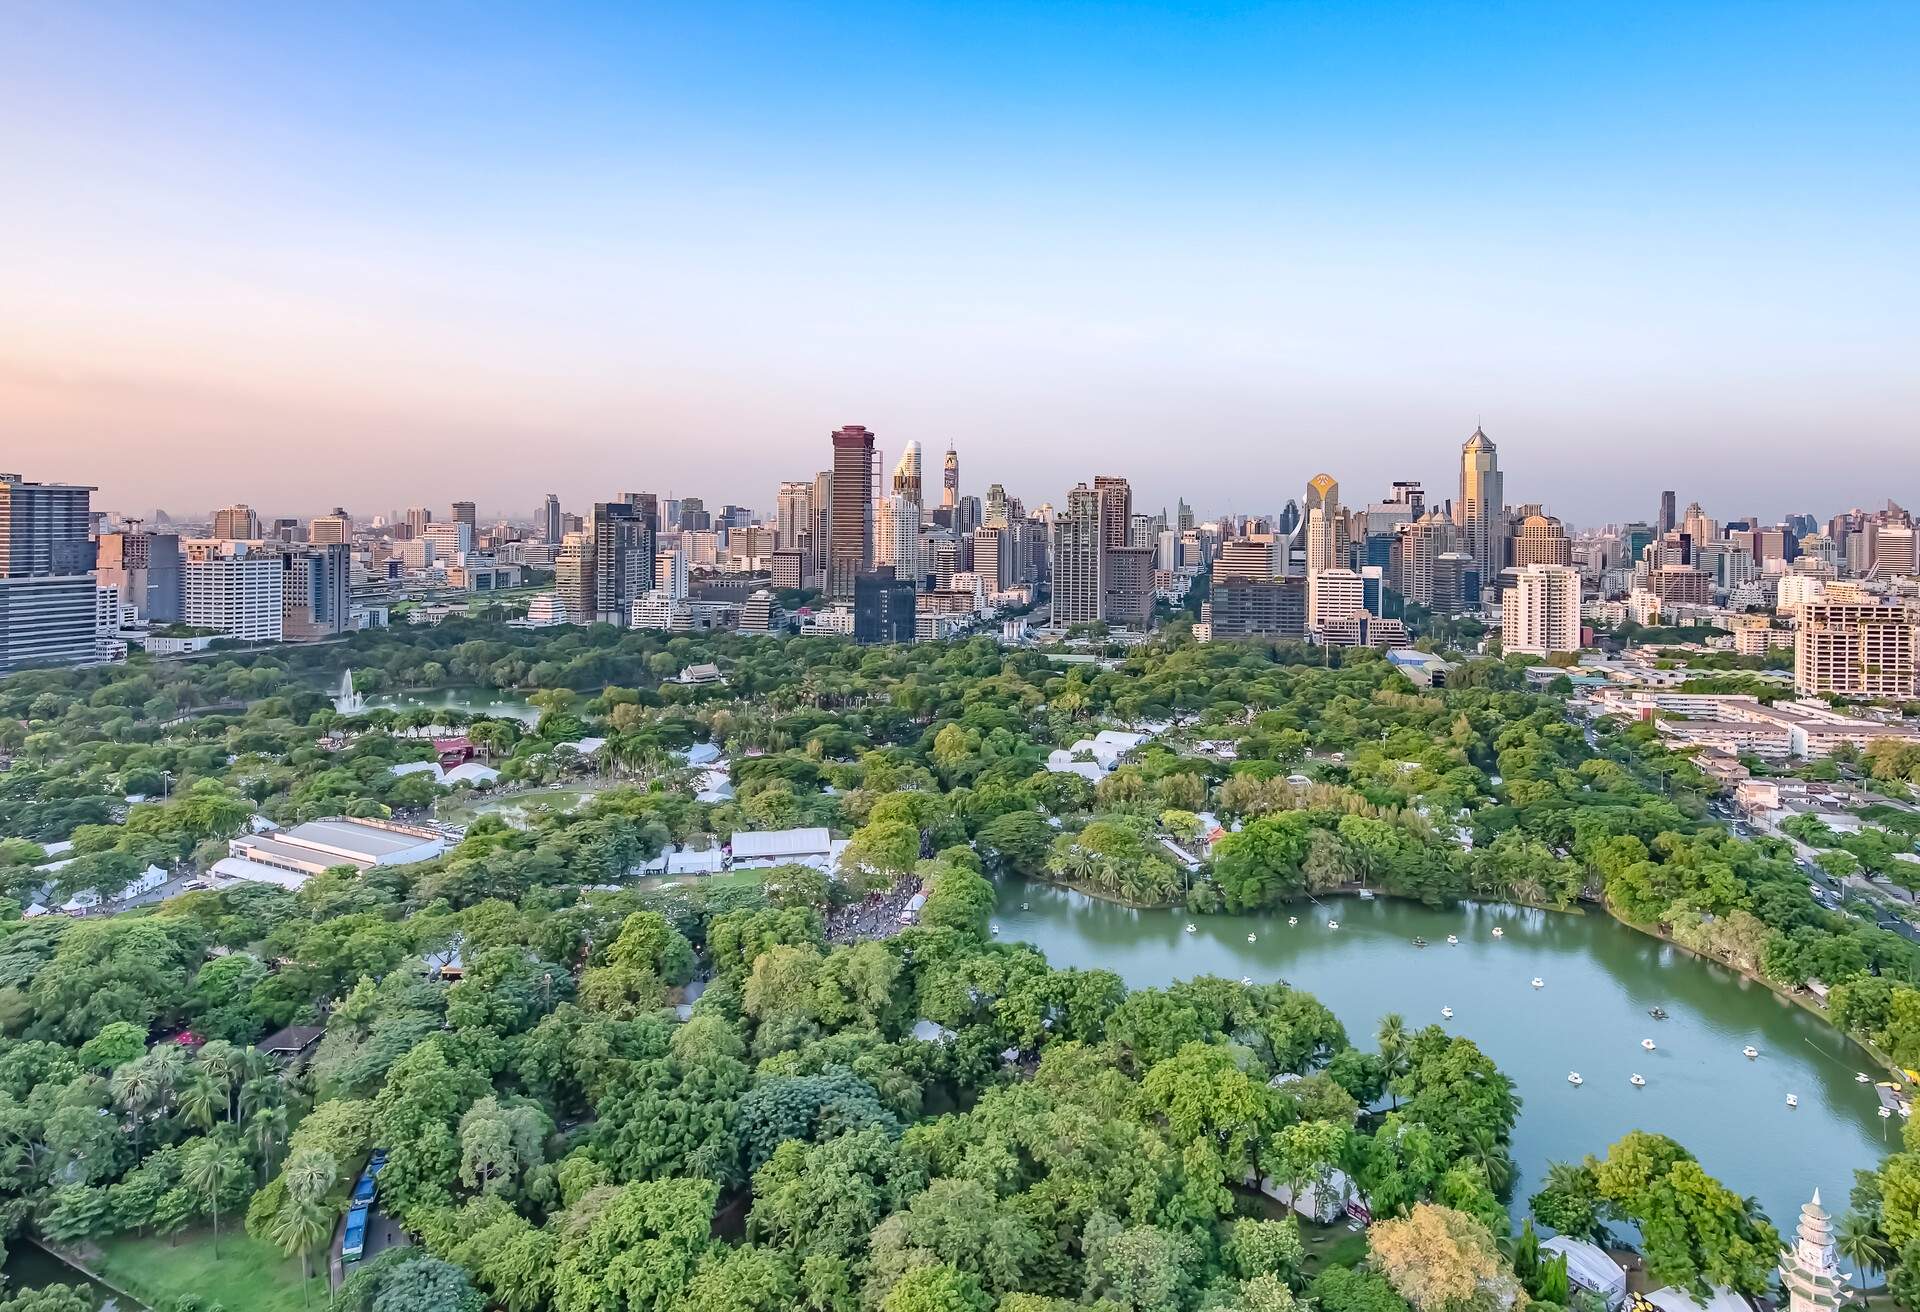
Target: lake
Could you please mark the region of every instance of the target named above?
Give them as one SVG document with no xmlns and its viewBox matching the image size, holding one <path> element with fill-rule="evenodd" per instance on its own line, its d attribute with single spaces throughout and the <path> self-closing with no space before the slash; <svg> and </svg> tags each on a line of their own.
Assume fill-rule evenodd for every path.
<svg viewBox="0 0 1920 1312">
<path fill-rule="evenodd" d="M 58 1284 L 80 1287 L 104 1312 L 130 1312 L 132 1306 L 124 1299 L 118 1299 L 108 1290 L 31 1242 L 21 1238 L 8 1250 L 4 1266 L 6 1289 L 10 1295 Z"/>
<path fill-rule="evenodd" d="M 1129 909 L 1044 883 L 1002 880 L 996 918 L 1001 938 L 1032 942 L 1054 966 L 1111 969 L 1136 988 L 1207 974 L 1266 983 L 1280 978 L 1316 996 L 1337 1014 L 1356 1043 L 1371 1050 L 1379 1016 L 1399 1011 L 1412 1029 L 1436 1023 L 1473 1040 L 1515 1081 L 1524 1106 L 1513 1138 L 1517 1210 L 1538 1186 L 1548 1162 L 1597 1155 L 1631 1129 L 1671 1135 L 1735 1192 L 1758 1197 L 1770 1218 L 1785 1230 L 1816 1186 L 1837 1212 L 1859 1168 L 1872 1167 L 1899 1137 L 1899 1120 L 1882 1121 L 1873 1086 L 1854 1082 L 1857 1070 L 1883 1078 L 1858 1047 L 1816 1016 L 1737 974 L 1623 926 L 1604 913 L 1554 913 L 1483 903 L 1442 911 L 1395 899 L 1304 902 L 1264 914 L 1195 916 L 1183 911 Z M 1670 1014 L 1663 1022 L 1648 1016 L 1656 1005 Z M 1747 1044 L 1760 1050 L 1755 1061 L 1741 1055 Z"/>
<path fill-rule="evenodd" d="M 396 711 L 429 710 L 448 710 L 514 719 L 531 726 L 538 723 L 541 712 L 529 704 L 525 696 L 517 693 L 492 689 L 464 688 L 374 695 L 366 699 L 366 708 Z"/>
</svg>

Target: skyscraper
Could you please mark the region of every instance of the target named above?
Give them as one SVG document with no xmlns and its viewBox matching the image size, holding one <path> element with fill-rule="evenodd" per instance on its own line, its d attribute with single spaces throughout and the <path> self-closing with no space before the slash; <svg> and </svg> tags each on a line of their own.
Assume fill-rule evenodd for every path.
<svg viewBox="0 0 1920 1312">
<path fill-rule="evenodd" d="M 463 523 L 477 530 L 477 515 L 475 503 L 471 501 L 454 501 L 450 508 L 450 517 L 454 522 Z"/>
<path fill-rule="evenodd" d="M 862 425 L 846 425 L 830 434 L 834 457 L 831 506 L 832 516 L 828 554 L 827 591 L 834 600 L 851 602 L 854 597 L 855 579 L 870 568 L 873 560 L 873 504 L 870 493 L 874 478 L 874 434 Z"/>
<path fill-rule="evenodd" d="M 308 542 L 318 545 L 343 544 L 352 542 L 353 522 L 351 517 L 343 508 L 337 507 L 330 514 L 316 517 L 309 523 Z"/>
<path fill-rule="evenodd" d="M 893 472 L 890 495 L 882 499 L 875 527 L 874 561 L 876 565 L 892 565 L 897 578 L 917 585 L 925 571 L 921 556 L 921 452 L 917 440 L 909 442 Z"/>
<path fill-rule="evenodd" d="M 543 542 L 557 546 L 562 542 L 563 536 L 561 504 L 557 494 L 547 493 L 543 501 L 541 529 Z"/>
<path fill-rule="evenodd" d="M 950 510 L 956 506 L 958 498 L 959 478 L 959 468 L 957 454 L 954 448 L 950 445 L 945 457 L 943 476 L 943 488 L 941 506 Z"/>
<path fill-rule="evenodd" d="M 261 537 L 260 520 L 256 512 L 243 502 L 214 512 L 210 536 L 218 539 L 251 540 Z"/>
<path fill-rule="evenodd" d="M 1340 504 L 1338 482 L 1327 474 L 1322 472 L 1309 481 L 1304 500 L 1308 627 L 1318 627 L 1322 620 L 1319 582 L 1323 573 L 1344 566 L 1344 517 Z"/>
<path fill-rule="evenodd" d="M 599 622 L 623 626 L 627 624 L 632 602 L 654 587 L 655 548 L 654 535 L 636 507 L 627 502 L 595 503 L 589 534 L 592 557 L 594 618 Z"/>
<path fill-rule="evenodd" d="M 825 587 L 831 538 L 833 491 L 833 475 L 831 470 L 823 470 L 815 476 L 811 505 L 814 519 L 812 542 L 807 562 L 808 573 L 806 587 Z"/>
<path fill-rule="evenodd" d="M 1663 490 L 1660 494 L 1657 522 L 1657 533 L 1663 536 L 1677 527 L 1676 494 L 1674 490 Z"/>
<path fill-rule="evenodd" d="M 1504 652 L 1540 656 L 1578 651 L 1581 643 L 1581 590 L 1579 573 L 1565 564 L 1533 563 L 1520 567 L 1515 576 L 1515 585 L 1504 590 L 1502 609 L 1502 647 Z"/>
<path fill-rule="evenodd" d="M 15 474 L 0 474 L 0 671 L 37 663 L 64 663 L 88 659 L 94 656 L 99 597 L 94 575 L 94 547 L 89 538 L 91 486 L 30 483 Z"/>
<path fill-rule="evenodd" d="M 416 506 L 408 508 L 405 518 L 409 538 L 420 538 L 425 536 L 429 524 L 433 521 L 429 508 Z M 218 524 L 216 520 L 216 536 L 230 536 L 217 531 Z"/>
<path fill-rule="evenodd" d="M 1056 626 L 1097 623 L 1102 617 L 1100 512 L 1098 495 L 1083 483 L 1068 492 L 1065 509 L 1056 517 L 1053 527 L 1052 564 L 1052 620 Z"/>
<path fill-rule="evenodd" d="M 1483 581 L 1497 578 L 1503 566 L 1504 487 L 1495 445 L 1479 427 L 1462 447 L 1459 495 L 1454 507 L 1454 522 L 1461 531 L 1461 549 L 1472 557 Z"/>
<path fill-rule="evenodd" d="M 922 450 L 916 438 L 909 441 L 893 472 L 891 489 L 893 495 L 907 498 L 917 507 L 922 503 Z"/>
</svg>

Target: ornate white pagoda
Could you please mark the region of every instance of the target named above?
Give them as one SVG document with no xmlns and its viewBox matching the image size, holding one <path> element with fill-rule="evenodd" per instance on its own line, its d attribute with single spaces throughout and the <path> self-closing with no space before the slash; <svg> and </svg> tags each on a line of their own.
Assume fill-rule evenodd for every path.
<svg viewBox="0 0 1920 1312">
<path fill-rule="evenodd" d="M 1810 1201 L 1802 1207 L 1797 1230 L 1792 1243 L 1785 1251 L 1779 1269 L 1782 1287 L 1789 1297 L 1789 1312 L 1835 1312 L 1844 1300 L 1844 1282 L 1838 1267 L 1830 1220 L 1821 1205 L 1817 1188 Z"/>
</svg>

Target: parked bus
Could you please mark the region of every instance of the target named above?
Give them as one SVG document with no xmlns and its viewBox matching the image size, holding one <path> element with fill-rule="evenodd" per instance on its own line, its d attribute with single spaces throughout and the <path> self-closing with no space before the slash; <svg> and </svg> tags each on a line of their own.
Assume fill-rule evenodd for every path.
<svg viewBox="0 0 1920 1312">
<path fill-rule="evenodd" d="M 348 1213 L 341 1254 L 343 1263 L 352 1263 L 358 1261 L 364 1252 L 366 1231 L 368 1219 L 368 1206 L 355 1204 Z"/>
</svg>

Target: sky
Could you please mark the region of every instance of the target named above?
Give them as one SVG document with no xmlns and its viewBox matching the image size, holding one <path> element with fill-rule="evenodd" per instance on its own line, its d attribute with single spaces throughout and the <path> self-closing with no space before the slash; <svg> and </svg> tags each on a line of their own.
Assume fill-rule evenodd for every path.
<svg viewBox="0 0 1920 1312">
<path fill-rule="evenodd" d="M 571 507 L 638 489 L 772 509 L 777 482 L 826 468 L 833 427 L 866 423 L 891 462 L 909 439 L 959 450 L 965 492 L 998 480 L 1032 506 L 1099 472 L 1130 476 L 1141 508 L 1185 498 L 1205 514 L 1276 509 L 1324 468 L 1356 505 L 1406 477 L 1451 496 L 1459 445 L 1479 423 L 1499 445 L 1510 502 L 1540 501 L 1575 524 L 1651 517 L 1661 487 L 1724 517 L 1920 500 L 1920 5 L 1904 4 L 914 4 L 123 4 L 0 6 L 0 469 L 98 485 L 97 506 L 189 510 L 240 501 L 286 515 L 476 500 L 484 513 L 530 510 L 547 490 Z"/>
</svg>

